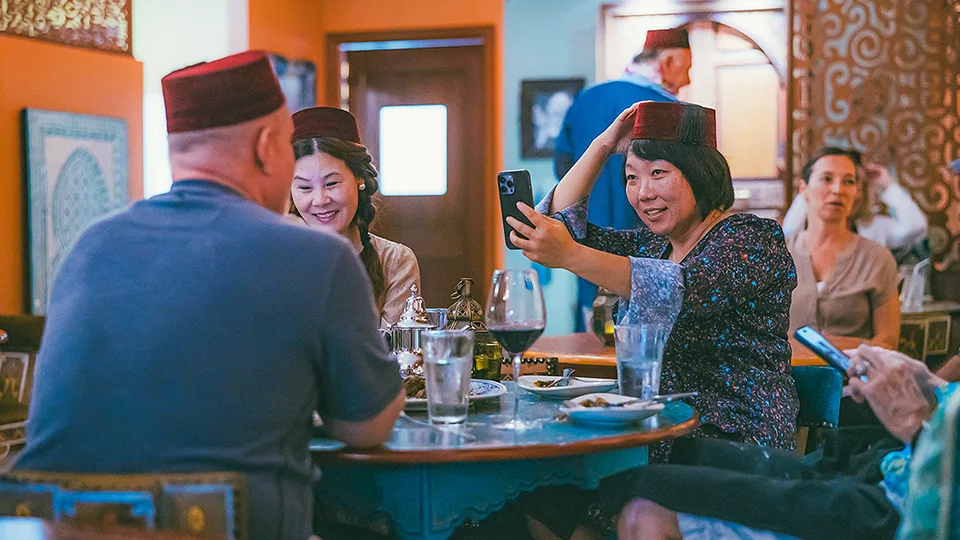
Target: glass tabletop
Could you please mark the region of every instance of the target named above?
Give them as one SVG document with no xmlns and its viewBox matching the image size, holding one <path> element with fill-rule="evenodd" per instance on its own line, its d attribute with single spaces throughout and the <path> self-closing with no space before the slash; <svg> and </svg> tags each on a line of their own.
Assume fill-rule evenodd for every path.
<svg viewBox="0 0 960 540">
<path fill-rule="evenodd" d="M 345 449 L 342 443 L 323 438 L 316 438 L 311 441 L 311 452 L 317 461 L 356 461 L 401 462 L 523 459 L 533 457 L 548 457 L 604 451 L 644 445 L 689 433 L 698 425 L 698 416 L 692 407 L 681 402 L 668 403 L 661 413 L 639 423 L 607 427 L 584 426 L 574 423 L 559 412 L 560 401 L 546 400 L 535 394 L 520 389 L 520 418 L 540 421 L 537 428 L 518 431 L 501 430 L 494 426 L 513 416 L 513 393 L 517 391 L 516 383 L 504 382 L 509 391 L 497 399 L 472 402 L 466 424 L 433 426 L 428 423 L 426 412 L 409 412 L 398 419 L 391 439 L 380 448 L 364 451 Z"/>
</svg>

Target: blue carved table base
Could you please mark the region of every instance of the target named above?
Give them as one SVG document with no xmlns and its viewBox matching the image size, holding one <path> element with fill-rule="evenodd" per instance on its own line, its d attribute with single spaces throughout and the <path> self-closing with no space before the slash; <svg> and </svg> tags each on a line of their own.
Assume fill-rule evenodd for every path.
<svg viewBox="0 0 960 540">
<path fill-rule="evenodd" d="M 391 530 L 401 538 L 444 539 L 468 519 L 477 522 L 499 510 L 508 502 L 540 486 L 551 485 L 574 485 L 587 489 L 595 489 L 601 479 L 647 463 L 647 447 L 640 447 L 586 455 L 526 460 L 399 465 L 340 464 L 324 466 L 323 476 L 314 492 L 328 517 L 338 522 L 358 525 L 385 534 Z"/>
</svg>

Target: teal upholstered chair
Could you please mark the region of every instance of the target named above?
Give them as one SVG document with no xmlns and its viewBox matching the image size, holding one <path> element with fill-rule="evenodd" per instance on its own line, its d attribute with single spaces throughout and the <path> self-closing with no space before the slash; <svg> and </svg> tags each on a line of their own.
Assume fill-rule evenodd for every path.
<svg viewBox="0 0 960 540">
<path fill-rule="evenodd" d="M 809 442 L 811 430 L 829 429 L 836 427 L 839 419 L 840 402 L 843 382 L 841 374 L 835 368 L 815 366 L 797 366 L 792 368 L 792 373 L 799 397 L 800 407 L 797 422 L 797 452 L 801 455 L 805 453 Z"/>
</svg>

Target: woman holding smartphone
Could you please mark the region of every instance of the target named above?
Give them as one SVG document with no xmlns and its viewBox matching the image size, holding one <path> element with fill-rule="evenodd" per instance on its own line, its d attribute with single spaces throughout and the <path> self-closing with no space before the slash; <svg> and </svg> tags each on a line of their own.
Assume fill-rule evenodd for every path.
<svg viewBox="0 0 960 540">
<path fill-rule="evenodd" d="M 562 219 L 547 217 L 522 204 L 518 205 L 534 227 L 509 217 L 510 239 L 530 259 L 546 266 L 564 268 L 619 295 L 632 322 L 645 322 L 662 294 L 662 278 L 674 271 L 683 290 L 682 305 L 664 351 L 660 393 L 700 392 L 694 401 L 702 422 L 695 434 L 788 449 L 793 447 L 798 400 L 790 371 L 791 350 L 787 339 L 789 298 L 797 276 L 780 227 L 775 221 L 729 212 L 734 198 L 729 166 L 716 147 L 716 118 L 713 110 L 690 104 L 642 102 L 624 111 L 594 142 L 537 209 Z M 644 225 L 634 231 L 599 228 L 586 222 L 587 198 L 604 163 L 626 137 L 632 138 L 626 151 L 623 179 L 627 197 Z M 653 448 L 651 460 L 665 460 L 664 448 Z"/>
<path fill-rule="evenodd" d="M 369 232 L 376 213 L 372 198 L 378 189 L 377 172 L 371 156 L 361 141 L 356 121 L 352 114 L 341 109 L 325 107 L 315 107 L 299 111 L 293 115 L 294 126 L 293 147 L 296 160 L 296 167 L 291 187 L 291 213 L 302 220 L 309 227 L 341 235 L 355 247 L 371 280 L 382 328 L 397 322 L 413 285 L 420 286 L 420 273 L 417 259 L 409 247 L 377 236 Z"/>
</svg>

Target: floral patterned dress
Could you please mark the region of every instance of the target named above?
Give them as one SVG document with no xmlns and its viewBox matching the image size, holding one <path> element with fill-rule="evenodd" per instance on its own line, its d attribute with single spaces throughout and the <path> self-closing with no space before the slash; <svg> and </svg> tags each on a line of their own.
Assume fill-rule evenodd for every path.
<svg viewBox="0 0 960 540">
<path fill-rule="evenodd" d="M 797 281 L 794 263 L 786 247 L 782 229 L 775 221 L 737 213 L 713 226 L 679 265 L 684 293 L 681 308 L 664 350 L 660 393 L 699 391 L 699 396 L 693 400 L 702 422 L 694 436 L 711 436 L 785 449 L 793 449 L 799 401 L 791 373 L 791 350 L 787 336 L 791 295 Z M 651 259 L 666 259 L 670 240 L 643 227 L 632 230 L 613 230 L 586 223 L 586 198 L 554 215 L 565 222 L 578 243 L 630 259 L 632 268 L 630 310 L 657 296 L 648 283 L 660 281 L 664 264 L 652 264 Z M 665 460 L 667 447 L 652 448 L 651 461 Z M 543 214 L 549 209 L 553 196 L 551 192 L 536 208 Z"/>
</svg>

